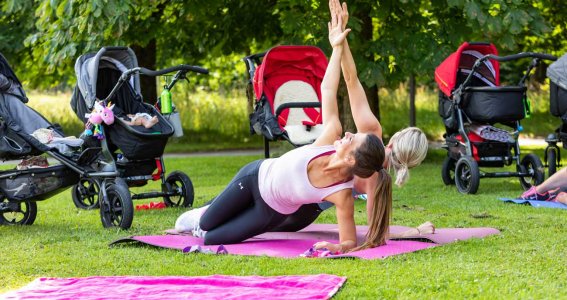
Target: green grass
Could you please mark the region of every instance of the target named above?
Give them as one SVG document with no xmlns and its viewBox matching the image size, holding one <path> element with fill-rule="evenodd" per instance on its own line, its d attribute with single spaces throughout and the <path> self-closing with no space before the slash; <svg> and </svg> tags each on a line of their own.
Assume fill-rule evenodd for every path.
<svg viewBox="0 0 567 300">
<path fill-rule="evenodd" d="M 516 299 L 565 298 L 567 254 L 566 211 L 501 203 L 497 198 L 518 196 L 522 191 L 519 182 L 516 178 L 482 179 L 477 195 L 460 195 L 454 186 L 443 186 L 440 175 L 440 166 L 445 151 L 433 150 L 423 165 L 412 171 L 410 182 L 402 189 L 394 188 L 392 224 L 415 226 L 428 219 L 440 227 L 493 227 L 501 230 L 501 235 L 458 242 L 443 246 L 380 260 L 281 259 L 268 257 L 218 256 L 202 254 L 183 254 L 179 251 L 132 245 L 108 247 L 109 242 L 124 236 L 159 234 L 173 226 L 175 219 L 185 210 L 175 209 L 136 211 L 132 228 L 128 231 L 103 229 L 97 211 L 77 210 L 72 203 L 70 192 L 66 191 L 51 199 L 39 203 L 38 217 L 34 226 L 0 227 L 0 293 L 16 289 L 39 277 L 69 277 L 103 275 L 179 275 L 190 276 L 220 274 L 241 275 L 279 275 L 328 273 L 349 277 L 346 283 L 337 295 L 336 299 L 360 298 L 444 299 L 479 298 Z M 196 157 L 167 159 L 168 170 L 182 170 L 192 178 L 195 187 L 196 205 L 200 205 L 218 193 L 242 165 L 258 157 L 243 156 L 239 157 Z M 364 202 L 356 202 L 356 222 L 364 225 Z M 322 223 L 335 222 L 334 211 L 330 209 L 316 221 Z M 153 184 L 144 189 L 158 188 Z"/>
</svg>

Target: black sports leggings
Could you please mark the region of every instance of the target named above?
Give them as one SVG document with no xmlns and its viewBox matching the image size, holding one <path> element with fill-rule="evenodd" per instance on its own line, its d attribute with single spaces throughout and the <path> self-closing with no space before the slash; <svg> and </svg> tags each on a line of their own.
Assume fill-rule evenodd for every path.
<svg viewBox="0 0 567 300">
<path fill-rule="evenodd" d="M 199 224 L 202 230 L 206 230 L 205 241 L 205 245 L 224 244 L 231 244 L 238 243 L 259 234 L 267 232 L 282 222 L 287 216 L 276 211 L 267 205 L 260 195 L 258 184 L 258 171 L 263 160 L 258 160 L 248 164 L 241 169 L 227 186 L 212 202 L 210 206 L 202 216 Z"/>
<path fill-rule="evenodd" d="M 324 210 L 316 203 L 311 204 L 305 204 L 300 207 L 297 211 L 290 215 L 287 215 L 285 220 L 281 223 L 269 231 L 273 232 L 295 232 L 300 230 L 306 227 L 314 222 L 317 218 Z"/>
</svg>

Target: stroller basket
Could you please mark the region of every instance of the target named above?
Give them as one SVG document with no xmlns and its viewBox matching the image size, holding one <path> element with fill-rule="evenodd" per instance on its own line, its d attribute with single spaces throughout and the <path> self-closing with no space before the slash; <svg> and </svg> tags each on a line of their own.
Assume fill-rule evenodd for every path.
<svg viewBox="0 0 567 300">
<path fill-rule="evenodd" d="M 149 129 L 142 126 L 132 126 L 127 124 L 119 117 L 115 119 L 115 123 L 106 127 L 106 134 L 110 142 L 109 146 L 113 152 L 113 146 L 121 149 L 124 156 L 130 160 L 140 160 L 153 158 L 161 156 L 163 153 L 169 137 L 173 136 L 174 130 L 170 123 L 149 104 L 135 103 L 139 104 L 136 112 L 146 112 L 158 117 L 158 123 Z"/>
<path fill-rule="evenodd" d="M 75 184 L 79 181 L 79 177 L 70 169 L 63 165 L 56 165 L 45 168 L 33 168 L 25 170 L 21 170 L 12 172 L 4 172 L 0 177 L 0 188 L 8 199 L 13 200 L 21 201 L 29 199 L 40 200 L 45 200 Z"/>
<path fill-rule="evenodd" d="M 465 88 L 461 105 L 466 115 L 473 121 L 487 123 L 498 123 L 518 121 L 525 117 L 524 100 L 524 96 L 526 91 L 526 87 L 489 87 L 469 87 Z"/>
</svg>

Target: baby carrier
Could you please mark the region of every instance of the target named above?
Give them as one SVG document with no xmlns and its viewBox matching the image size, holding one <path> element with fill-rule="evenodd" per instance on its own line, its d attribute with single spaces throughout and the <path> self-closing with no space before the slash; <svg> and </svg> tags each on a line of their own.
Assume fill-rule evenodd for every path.
<svg viewBox="0 0 567 300">
<path fill-rule="evenodd" d="M 47 132 L 52 139 L 65 137 L 58 126 L 52 124 L 36 111 L 26 105 L 28 100 L 20 82 L 3 56 L 0 53 L 0 160 L 25 159 L 29 162 L 33 160 L 42 160 L 47 164 L 45 158 L 32 157 L 45 153 L 62 163 L 50 166 L 35 164 L 24 165 L 20 163 L 18 168 L 0 171 L 0 225 L 30 225 L 34 223 L 37 213 L 37 206 L 36 201 L 48 199 L 75 184 L 79 181 L 79 173 L 88 173 L 82 163 L 88 163 L 92 161 L 91 150 L 79 151 L 74 151 L 64 143 L 43 140 L 36 135 L 38 131 Z M 121 188 L 110 182 L 104 182 L 103 186 L 105 195 L 112 195 Z M 125 216 L 125 225 L 130 220 Z M 128 213 L 126 210 L 120 217 Z"/>
<path fill-rule="evenodd" d="M 312 143 L 322 133 L 321 96 L 320 87 L 327 65 L 327 60 L 324 54 L 319 48 L 311 46 L 277 46 L 264 53 L 254 54 L 244 58 L 248 70 L 249 80 L 247 94 L 249 101 L 255 105 L 254 111 L 250 116 L 250 133 L 264 136 L 265 158 L 269 158 L 269 141 L 286 140 L 296 147 Z"/>
<path fill-rule="evenodd" d="M 170 91 L 178 80 L 185 79 L 189 71 L 207 74 L 207 70 L 200 67 L 181 65 L 158 71 L 154 71 L 139 67 L 134 52 L 126 47 L 103 47 L 98 52 L 85 54 L 78 58 L 75 65 L 77 84 L 72 95 L 71 106 L 75 113 L 86 124 L 89 118 L 85 116 L 98 104 L 105 107 L 112 105 L 115 118 L 112 124 L 101 124 L 100 133 L 102 139 L 90 138 L 90 142 L 99 142 L 106 162 L 103 170 L 115 170 L 120 178 L 124 180 L 129 187 L 143 186 L 150 180 L 154 181 L 161 180 L 161 191 L 132 194 L 132 199 L 142 199 L 162 197 L 166 206 L 179 206 L 190 207 L 194 199 L 193 185 L 189 177 L 183 172 L 175 171 L 166 176 L 163 153 L 168 140 L 174 133 L 174 127 L 155 107 L 142 101 L 139 74 L 154 77 L 176 72 L 172 80 L 165 88 Z M 96 201 L 89 201 L 88 192 L 92 182 L 80 180 L 79 189 L 80 206 L 86 208 L 96 205 Z M 129 125 L 130 115 L 145 114 L 157 118 L 157 123 L 148 128 L 141 125 Z"/>
<path fill-rule="evenodd" d="M 548 168 L 549 177 L 556 172 L 558 168 L 562 167 L 560 150 L 556 143 L 562 142 L 563 148 L 567 148 L 567 63 L 567 54 L 562 56 L 553 63 L 547 68 L 547 76 L 550 80 L 550 113 L 554 116 L 560 118 L 561 124 L 555 131 L 546 138 L 548 145 L 545 150 L 544 160 Z"/>
<path fill-rule="evenodd" d="M 521 185 L 525 189 L 543 182 L 544 178 L 543 166 L 538 156 L 529 153 L 520 161 L 519 133 L 522 129 L 520 122 L 530 110 L 527 100 L 525 83 L 532 69 L 536 67 L 540 59 L 549 59 L 549 55 L 534 53 L 522 53 L 500 57 L 494 45 L 487 43 L 471 43 L 465 42 L 435 69 L 435 79 L 439 88 L 439 114 L 442 118 L 446 129 L 444 147 L 448 152 L 442 167 L 442 180 L 447 185 L 455 184 L 459 192 L 474 194 L 478 190 L 480 178 L 499 177 L 519 177 Z M 499 63 L 530 57 L 533 59 L 526 72 L 517 85 L 501 86 Z M 478 167 L 503 167 L 516 162 L 516 172 L 481 172 Z M 512 131 L 493 126 L 498 123 L 512 129 Z"/>
</svg>

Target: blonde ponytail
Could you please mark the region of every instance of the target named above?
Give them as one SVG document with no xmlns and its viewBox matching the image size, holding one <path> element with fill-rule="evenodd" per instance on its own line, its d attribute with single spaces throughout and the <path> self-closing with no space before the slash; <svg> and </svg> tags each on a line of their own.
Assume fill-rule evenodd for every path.
<svg viewBox="0 0 567 300">
<path fill-rule="evenodd" d="M 401 186 L 405 184 L 409 178 L 409 169 L 410 169 L 420 164 L 426 156 L 428 147 L 428 142 L 424 133 L 418 127 L 409 127 L 395 133 L 391 138 L 388 145 L 391 146 L 391 150 L 387 156 L 388 166 L 389 170 L 393 169 L 396 178 L 395 183 L 397 186 Z"/>
</svg>

